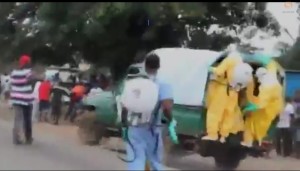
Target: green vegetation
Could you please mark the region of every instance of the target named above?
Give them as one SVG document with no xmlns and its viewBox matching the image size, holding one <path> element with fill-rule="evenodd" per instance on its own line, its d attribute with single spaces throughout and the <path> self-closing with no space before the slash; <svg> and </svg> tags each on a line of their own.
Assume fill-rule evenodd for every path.
<svg viewBox="0 0 300 171">
<path fill-rule="evenodd" d="M 204 2 L 182 3 L 129 3 L 119 2 L 115 3 L 111 2 L 71 2 L 49 3 L 45 2 L 25 3 L 17 3 L 7 2 L 0 5 L 0 43 L 1 59 L 5 61 L 10 61 L 15 59 L 22 53 L 27 53 L 32 55 L 34 60 L 40 62 L 47 64 L 62 64 L 70 61 L 74 63 L 78 62 L 78 60 L 83 59 L 94 64 L 111 67 L 118 74 L 123 72 L 124 68 L 138 56 L 153 49 L 163 47 L 180 47 L 184 45 L 188 47 L 197 48 L 207 48 L 217 50 L 222 49 L 235 39 L 225 34 L 215 34 L 207 35 L 206 30 L 213 24 L 236 30 L 234 27 L 248 24 L 253 22 L 253 17 L 255 13 L 264 11 L 265 3 L 256 3 L 256 10 L 247 3 L 243 2 L 220 2 L 210 3 Z M 191 40 L 184 43 L 188 38 L 186 30 L 190 31 Z M 187 25 L 190 29 L 185 29 Z"/>
</svg>

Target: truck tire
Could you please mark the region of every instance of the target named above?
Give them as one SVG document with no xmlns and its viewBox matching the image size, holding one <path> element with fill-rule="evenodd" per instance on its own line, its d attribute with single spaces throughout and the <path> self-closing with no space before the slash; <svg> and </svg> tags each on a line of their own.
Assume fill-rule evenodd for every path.
<svg viewBox="0 0 300 171">
<path fill-rule="evenodd" d="M 215 151 L 214 158 L 216 166 L 220 169 L 231 170 L 235 170 L 239 165 L 241 160 L 245 158 L 245 157 L 238 147 L 234 147 L 230 146 L 227 144 L 219 144 L 218 148 L 215 148 L 219 151 Z"/>
<path fill-rule="evenodd" d="M 212 149 L 210 148 L 213 148 L 212 143 L 209 141 L 202 141 L 200 137 L 197 141 L 195 150 L 203 157 L 208 157 L 212 156 Z"/>
<path fill-rule="evenodd" d="M 217 156 L 219 157 L 214 157 L 216 167 L 219 169 L 226 170 L 235 170 L 239 165 L 241 160 L 240 158 L 228 156 L 226 158 L 225 156 L 223 157 Z"/>
<path fill-rule="evenodd" d="M 98 145 L 103 136 L 105 131 L 105 127 L 96 121 L 96 114 L 92 111 L 83 111 L 85 112 L 76 119 L 76 123 L 78 127 L 78 135 L 79 139 L 82 144 L 91 145 Z"/>
</svg>

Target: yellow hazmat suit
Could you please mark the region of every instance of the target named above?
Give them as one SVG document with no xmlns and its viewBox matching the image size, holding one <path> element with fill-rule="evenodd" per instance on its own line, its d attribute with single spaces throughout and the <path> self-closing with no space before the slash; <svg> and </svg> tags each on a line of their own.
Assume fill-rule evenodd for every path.
<svg viewBox="0 0 300 171">
<path fill-rule="evenodd" d="M 231 131 L 229 131 L 233 134 L 237 134 L 239 132 L 244 130 L 244 121 L 241 109 L 238 105 L 235 110 L 235 115 L 234 122 L 235 124 L 233 126 Z"/>
<path fill-rule="evenodd" d="M 207 107 L 206 125 L 207 129 L 207 136 L 203 137 L 203 139 L 212 140 L 217 140 L 219 131 L 220 124 L 223 118 L 223 115 L 225 111 L 227 104 L 230 100 L 229 98 L 228 85 L 228 81 L 230 78 L 232 70 L 237 63 L 241 63 L 242 59 L 238 56 L 233 56 L 225 58 L 217 67 L 212 68 L 212 74 L 216 77 L 216 81 L 210 81 L 208 89 L 207 99 L 206 103 Z"/>
<path fill-rule="evenodd" d="M 231 133 L 235 134 L 239 131 L 243 130 L 243 120 L 239 106 L 238 102 L 239 98 L 240 90 L 246 87 L 251 80 L 252 78 L 252 74 L 253 70 L 251 66 L 248 64 L 244 63 L 240 63 L 235 66 L 233 71 L 232 74 L 232 79 L 229 83 L 229 87 L 228 94 L 229 100 L 225 109 L 223 116 L 222 122 L 220 126 L 220 133 L 221 137 L 220 141 L 225 143 L 225 138 Z"/>
<path fill-rule="evenodd" d="M 247 101 L 251 102 L 255 104 L 258 104 L 258 94 L 256 97 L 254 94 L 255 86 L 255 82 L 253 77 L 247 87 L 246 93 Z"/>
<path fill-rule="evenodd" d="M 216 82 L 221 80 L 222 79 L 218 79 L 214 80 L 211 80 L 208 86 L 207 98 L 206 103 L 207 109 L 207 113 L 206 124 L 208 136 L 202 138 L 204 139 L 213 140 L 217 140 L 218 138 L 219 126 L 222 120 L 222 116 L 224 112 L 226 104 L 226 99 L 228 98 L 227 93 L 227 85 L 223 83 L 218 82 Z M 218 106 L 217 108 L 214 106 Z"/>
<path fill-rule="evenodd" d="M 253 143 L 254 140 L 258 140 L 260 144 L 266 135 L 269 128 L 272 122 L 276 117 L 283 109 L 283 104 L 282 87 L 278 81 L 275 74 L 271 72 L 264 68 L 259 68 L 256 73 L 258 79 L 261 84 L 259 88 L 259 94 L 257 99 L 250 96 L 249 100 L 253 100 L 250 102 L 257 105 L 256 109 L 253 108 L 249 110 L 244 109 L 245 112 L 249 112 L 245 122 L 244 139 L 242 145 L 250 147 Z"/>
<path fill-rule="evenodd" d="M 232 128 L 235 123 L 234 115 L 239 112 L 235 112 L 238 101 L 238 95 L 237 91 L 229 87 L 229 85 L 233 80 L 235 65 L 243 63 L 242 58 L 237 54 L 232 54 L 226 58 L 216 67 L 212 68 L 212 72 L 216 77 L 215 81 L 210 81 L 208 89 L 207 99 L 206 103 L 207 107 L 207 117 L 206 122 L 207 132 L 207 136 L 203 137 L 203 140 L 218 140 L 218 132 L 221 136 L 221 141 L 225 141 L 225 139 L 229 134 Z"/>
<path fill-rule="evenodd" d="M 272 72 L 273 74 L 277 74 L 277 71 L 278 65 L 276 61 L 273 61 L 269 62 L 266 66 L 266 70 L 267 68 L 268 72 Z"/>
<path fill-rule="evenodd" d="M 217 89 L 221 86 L 223 86 L 225 91 L 225 89 L 227 85 L 226 79 L 222 77 L 216 77 L 213 75 L 211 75 L 210 80 L 209 80 L 207 89 L 206 98 L 205 104 L 207 108 L 208 108 L 208 107 L 211 103 L 212 99 L 215 97 L 216 89 Z"/>
</svg>

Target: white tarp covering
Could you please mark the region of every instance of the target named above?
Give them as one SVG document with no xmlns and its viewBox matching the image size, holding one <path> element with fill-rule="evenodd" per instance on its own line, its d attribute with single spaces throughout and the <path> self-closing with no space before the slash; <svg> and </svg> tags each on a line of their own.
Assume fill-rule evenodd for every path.
<svg viewBox="0 0 300 171">
<path fill-rule="evenodd" d="M 154 51 L 160 58 L 160 68 L 158 72 L 158 78 L 162 79 L 172 85 L 174 96 L 174 103 L 179 104 L 185 105 L 198 106 L 202 105 L 205 92 L 206 80 L 207 82 L 208 69 L 217 59 L 221 54 L 221 52 L 212 51 L 208 50 L 200 50 L 181 48 L 162 48 Z"/>
</svg>

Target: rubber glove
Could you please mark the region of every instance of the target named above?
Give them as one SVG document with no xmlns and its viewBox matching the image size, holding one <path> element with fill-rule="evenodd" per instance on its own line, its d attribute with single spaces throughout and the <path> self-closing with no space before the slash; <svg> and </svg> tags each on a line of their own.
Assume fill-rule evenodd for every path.
<svg viewBox="0 0 300 171">
<path fill-rule="evenodd" d="M 255 104 L 251 102 L 247 102 L 247 103 L 244 108 L 248 107 L 247 106 L 253 105 Z"/>
<path fill-rule="evenodd" d="M 267 66 L 271 61 L 271 58 L 264 56 L 261 58 L 261 61 L 263 65 L 263 66 Z"/>
<path fill-rule="evenodd" d="M 271 61 L 271 57 L 269 55 L 262 53 L 257 53 L 254 55 L 254 59 L 255 58 L 260 62 L 262 63 L 264 67 L 268 65 Z"/>
<path fill-rule="evenodd" d="M 122 127 L 122 139 L 125 141 L 129 140 L 128 139 L 128 128 L 124 127 Z"/>
<path fill-rule="evenodd" d="M 179 143 L 178 138 L 176 133 L 176 129 L 175 129 L 177 124 L 176 120 L 172 119 L 172 120 L 169 124 L 168 128 L 171 140 L 174 144 L 178 144 Z"/>
<path fill-rule="evenodd" d="M 243 110 L 243 113 L 252 111 L 256 111 L 258 108 L 258 106 L 253 103 L 249 102 Z"/>
</svg>

